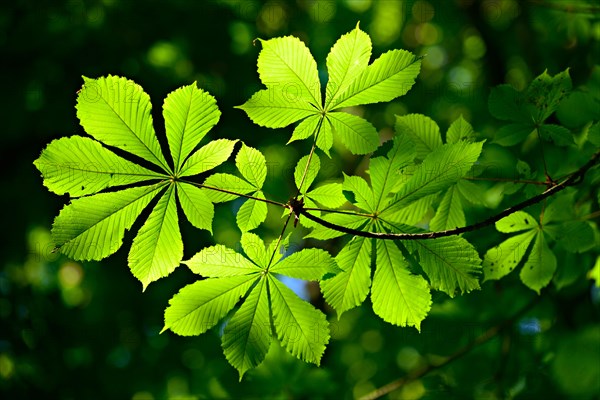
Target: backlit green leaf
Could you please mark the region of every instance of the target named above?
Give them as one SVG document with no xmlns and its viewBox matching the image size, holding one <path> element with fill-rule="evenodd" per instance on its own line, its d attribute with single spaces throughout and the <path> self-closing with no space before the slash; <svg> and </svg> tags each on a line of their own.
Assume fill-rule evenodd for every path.
<svg viewBox="0 0 600 400">
<path fill-rule="evenodd" d="M 218 244 L 214 246 L 207 247 L 198 252 L 190 260 L 181 262 L 188 266 L 192 272 L 207 277 L 219 277 L 238 276 L 258 273 L 262 270 L 256 265 L 234 250 L 222 245 Z"/>
<path fill-rule="evenodd" d="M 126 228 L 129 229 L 143 210 L 165 185 L 160 183 L 155 185 L 131 188 L 116 192 L 98 194 L 74 200 L 68 205 L 64 207 L 54 221 L 52 231 L 52 239 L 62 253 L 76 260 L 99 260 L 116 252 L 121 247 Z"/>
<path fill-rule="evenodd" d="M 309 50 L 301 40 L 292 36 L 288 36 L 265 40 L 261 40 L 262 49 L 258 57 L 258 70 L 262 83 L 270 89 L 280 90 L 290 96 L 294 95 L 296 102 L 306 102 L 314 105 L 316 109 L 321 109 L 320 83 L 316 63 Z"/>
<path fill-rule="evenodd" d="M 261 189 L 265 181 L 267 173 L 266 159 L 261 152 L 244 144 L 236 156 L 236 166 L 244 178 L 258 189 Z"/>
<path fill-rule="evenodd" d="M 96 79 L 84 78 L 84 84 L 78 95 L 77 102 L 77 115 L 86 132 L 96 139 L 108 145 L 130 152 L 159 166 L 167 172 L 171 171 L 163 155 L 153 127 L 152 122 L 150 98 L 139 85 L 129 79 L 108 75 L 110 76 Z"/>
<path fill-rule="evenodd" d="M 364 119 L 354 115 L 343 112 L 332 112 L 327 115 L 335 134 L 339 135 L 343 145 L 354 154 L 366 154 L 374 151 L 379 145 L 379 138 L 378 133 L 374 126 Z"/>
<path fill-rule="evenodd" d="M 371 241 L 362 237 L 355 236 L 340 252 L 335 259 L 338 265 L 338 267 L 344 271 L 331 278 L 321 282 L 321 289 L 325 299 L 336 311 L 339 319 L 342 313 L 359 305 L 364 301 L 368 294 L 371 281 L 370 277 L 371 267 L 371 251 L 372 246 Z"/>
<path fill-rule="evenodd" d="M 531 242 L 536 235 L 536 231 L 533 230 L 511 237 L 500 244 L 488 250 L 485 255 L 483 263 L 484 281 L 491 280 L 496 280 L 501 278 L 513 271 L 519 264 L 523 258 Z"/>
<path fill-rule="evenodd" d="M 259 279 L 257 286 L 250 293 L 240 308 L 228 322 L 223 332 L 222 345 L 225 356 L 231 365 L 239 371 L 240 380 L 246 371 L 259 365 L 264 359 L 269 349 L 272 339 L 269 306 L 267 291 L 266 279 Z"/>
<path fill-rule="evenodd" d="M 278 338 L 286 350 L 296 357 L 304 361 L 319 364 L 326 345 L 329 341 L 329 334 L 328 323 L 324 314 L 307 302 L 302 300 L 287 287 L 274 277 L 269 276 L 269 290 L 271 298 L 274 328 Z"/>
<path fill-rule="evenodd" d="M 187 157 L 208 132 L 219 120 L 221 114 L 217 106 L 214 97 L 198 87 L 195 82 L 190 85 L 182 87 L 172 92 L 166 97 L 163 107 L 163 115 L 165 120 L 166 132 L 170 150 L 175 166 L 175 171 L 179 171 L 184 161 Z"/>
<path fill-rule="evenodd" d="M 183 255 L 183 244 L 178 224 L 177 206 L 175 199 L 175 189 L 172 184 L 160 199 L 145 223 L 142 227 L 133 241 L 128 258 L 128 264 L 134 276 L 141 281 L 144 289 L 152 282 L 168 275 L 179 265 Z"/>
<path fill-rule="evenodd" d="M 321 249 L 309 248 L 292 254 L 281 261 L 271 268 L 271 272 L 280 274 L 300 279 L 311 280 L 320 280 L 326 274 L 340 272 L 335 261 L 327 251 Z"/>
<path fill-rule="evenodd" d="M 387 102 L 403 95 L 414 85 L 416 77 L 420 70 L 421 60 L 409 52 L 404 50 L 390 50 L 382 55 L 377 59 L 355 78 L 345 91 L 338 96 L 336 101 L 332 102 L 330 106 L 331 110 L 358 105 L 382 102 Z"/>
<path fill-rule="evenodd" d="M 195 282 L 182 288 L 169 302 L 169 306 L 165 309 L 163 332 L 168 329 L 179 335 L 186 336 L 194 336 L 202 334 L 220 322 L 248 290 L 256 279 L 256 275 L 235 276 L 224 278 L 213 278 Z"/>
<path fill-rule="evenodd" d="M 427 315 L 431 307 L 431 295 L 428 283 L 423 277 L 411 274 L 407 268 L 407 264 L 396 244 L 390 241 L 380 240 L 376 243 L 377 253 L 377 263 L 371 291 L 371 297 L 374 312 L 387 322 L 401 326 L 413 326 L 419 330 L 421 322 Z"/>
<path fill-rule="evenodd" d="M 416 148 L 416 154 L 417 158 L 422 160 L 430 153 L 442 145 L 441 134 L 437 123 L 430 118 L 420 114 L 410 114 L 402 116 L 396 116 L 395 130 L 398 135 L 410 137 Z"/>
<path fill-rule="evenodd" d="M 166 176 L 149 170 L 118 156 L 95 141 L 91 139 L 79 136 L 70 136 L 72 137 L 58 139 L 51 142 L 34 163 L 43 176 L 45 186 L 55 193 L 61 195 L 67 193 L 73 197 L 77 197 L 96 193 L 105 188 L 141 182 L 147 180 L 165 178 Z"/>
<path fill-rule="evenodd" d="M 541 289 L 549 284 L 557 268 L 557 262 L 554 254 L 549 247 L 543 231 L 538 231 L 532 250 L 520 273 L 520 278 L 524 284 L 539 294 Z"/>
<path fill-rule="evenodd" d="M 329 75 L 326 92 L 326 108 L 342 94 L 345 90 L 356 78 L 362 72 L 367 68 L 371 54 L 372 45 L 369 35 L 359 29 L 358 23 L 355 29 L 344 35 L 333 45 L 330 52 L 327 57 L 327 68 Z"/>
<path fill-rule="evenodd" d="M 182 208 L 188 220 L 198 229 L 205 229 L 212 233 L 212 222 L 214 215 L 214 208 L 213 204 L 203 191 L 197 187 L 187 183 L 177 183 L 177 194 Z"/>
<path fill-rule="evenodd" d="M 196 175 L 214 168 L 226 161 L 232 153 L 236 141 L 224 139 L 221 139 L 210 142 L 195 152 L 189 157 L 181 169 L 179 175 L 182 177 Z"/>
<path fill-rule="evenodd" d="M 247 199 L 237 212 L 236 221 L 238 226 L 242 232 L 246 232 L 256 228 L 265 221 L 268 209 L 265 202 L 252 199 Z M 261 199 L 266 199 L 261 191 L 253 193 L 253 197 Z"/>
</svg>

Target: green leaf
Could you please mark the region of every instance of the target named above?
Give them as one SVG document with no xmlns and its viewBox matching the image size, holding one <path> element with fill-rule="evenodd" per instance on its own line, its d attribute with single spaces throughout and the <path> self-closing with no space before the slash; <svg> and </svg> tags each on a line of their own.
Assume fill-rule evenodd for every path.
<svg viewBox="0 0 600 400">
<path fill-rule="evenodd" d="M 198 252 L 190 260 L 181 262 L 188 266 L 193 273 L 212 278 L 247 275 L 259 273 L 263 270 L 247 259 L 242 255 L 233 250 L 223 245 L 217 244 L 217 245 L 205 248 Z"/>
<path fill-rule="evenodd" d="M 439 197 L 437 193 L 419 199 L 405 207 L 399 208 L 393 207 L 380 214 L 380 220 L 394 224 L 401 223 L 407 225 L 414 225 L 422 221 L 427 213 L 431 210 L 432 205 L 436 200 Z M 390 202 L 394 200 L 392 198 Z"/>
<path fill-rule="evenodd" d="M 456 185 L 459 191 L 463 198 L 473 204 L 486 205 L 487 202 L 485 196 L 485 192 L 483 188 L 472 182 L 465 180 L 460 180 Z"/>
<path fill-rule="evenodd" d="M 349 176 L 344 174 L 343 190 L 353 192 L 355 199 L 354 205 L 362 209 L 370 212 L 374 211 L 374 202 L 373 193 L 367 182 L 361 177 L 357 176 Z"/>
<path fill-rule="evenodd" d="M 526 95 L 529 103 L 533 104 L 537 108 L 538 114 L 535 121 L 539 123 L 545 120 L 557 109 L 559 104 L 562 100 L 570 91 L 572 87 L 572 83 L 569 74 L 569 69 L 559 73 L 552 77 L 545 71 L 540 75 L 534 79 L 528 87 Z"/>
<path fill-rule="evenodd" d="M 172 92 L 166 97 L 163 107 L 163 115 L 165 120 L 166 132 L 170 150 L 174 163 L 175 171 L 179 171 L 184 161 L 211 128 L 217 124 L 221 114 L 213 96 L 197 87 L 196 82 L 190 85 L 182 87 Z"/>
<path fill-rule="evenodd" d="M 168 275 L 179 265 L 183 256 L 183 244 L 178 224 L 177 206 L 175 199 L 175 189 L 172 184 L 163 195 L 134 239 L 128 258 L 128 264 L 134 276 L 140 280 L 145 290 L 150 283 Z"/>
<path fill-rule="evenodd" d="M 84 84 L 78 95 L 76 109 L 81 124 L 87 133 L 96 139 L 108 145 L 130 152 L 159 166 L 167 172 L 172 172 L 163 155 L 152 125 L 151 107 L 150 98 L 139 85 L 132 81 L 124 78 L 108 75 L 110 76 L 96 79 L 84 78 Z"/>
<path fill-rule="evenodd" d="M 332 208 L 336 208 L 341 206 L 348 201 L 343 194 L 342 188 L 343 188 L 342 184 L 338 183 L 331 183 L 322 185 L 314 189 L 307 193 L 307 197 L 316 202 L 326 207 Z"/>
<path fill-rule="evenodd" d="M 247 199 L 238 210 L 236 217 L 236 223 L 242 232 L 247 232 L 256 228 L 262 223 L 264 222 L 267 216 L 267 206 L 265 202 L 252 199 Z M 258 191 L 253 194 L 254 197 L 265 200 L 265 197 L 261 191 Z"/>
<path fill-rule="evenodd" d="M 318 135 L 316 139 L 316 143 L 317 147 L 323 151 L 329 157 L 329 152 L 333 144 L 333 128 L 331 122 L 327 116 L 323 118 L 323 121 L 320 127 Z"/>
<path fill-rule="evenodd" d="M 464 119 L 462 115 L 452 123 L 449 128 L 446 135 L 446 143 L 457 143 L 463 141 L 471 142 L 475 141 L 476 137 L 475 133 L 470 123 Z"/>
<path fill-rule="evenodd" d="M 539 132 L 540 136 L 546 140 L 551 141 L 558 146 L 565 146 L 574 145 L 575 143 L 573 135 L 568 129 L 562 126 L 551 124 L 544 124 L 539 127 Z"/>
<path fill-rule="evenodd" d="M 149 170 L 118 156 L 94 140 L 79 136 L 74 136 L 55 140 L 50 143 L 34 163 L 38 170 L 42 173 L 44 180 L 44 185 L 53 192 L 60 195 L 67 193 L 72 197 L 77 197 L 96 193 L 105 188 L 136 183 L 152 179 L 163 179 L 167 176 Z"/>
<path fill-rule="evenodd" d="M 374 126 L 364 119 L 355 115 L 350 114 L 343 112 L 330 112 L 327 116 L 335 133 L 339 135 L 344 146 L 354 154 L 360 155 L 372 152 L 379 146 L 379 136 L 377 131 Z"/>
<path fill-rule="evenodd" d="M 244 178 L 258 189 L 261 189 L 265 181 L 267 173 L 266 159 L 261 152 L 244 144 L 236 156 L 236 166 Z"/>
<path fill-rule="evenodd" d="M 503 146 L 512 146 L 520 143 L 524 141 L 531 133 L 534 129 L 534 126 L 530 124 L 516 123 L 518 124 L 512 124 L 506 125 L 500 128 L 497 132 L 494 139 L 493 143 Z"/>
<path fill-rule="evenodd" d="M 348 33 L 340 37 L 332 47 L 328 55 L 326 60 L 329 77 L 326 90 L 326 108 L 340 96 L 345 90 L 358 76 L 362 72 L 367 68 L 371 54 L 372 45 L 369 35 L 359 29 L 359 23 L 356 28 Z"/>
<path fill-rule="evenodd" d="M 549 284 L 556 270 L 557 264 L 556 257 L 550 249 L 548 245 L 543 232 L 539 231 L 528 259 L 521 270 L 520 277 L 522 281 L 525 285 L 539 294 L 542 288 Z"/>
<path fill-rule="evenodd" d="M 415 146 L 417 158 L 422 160 L 430 153 L 442 145 L 441 134 L 437 123 L 427 116 L 419 114 L 410 114 L 402 116 L 396 116 L 395 130 L 397 135 L 409 137 Z"/>
<path fill-rule="evenodd" d="M 312 248 L 308 248 L 292 254 L 285 258 L 270 269 L 271 272 L 280 274 L 300 279 L 309 280 L 321 280 L 326 273 L 335 273 L 340 272 L 335 261 L 327 251 L 320 249 Z"/>
<path fill-rule="evenodd" d="M 421 61 L 410 52 L 403 50 L 390 50 L 382 55 L 377 59 L 355 78 L 345 91 L 338 96 L 336 101 L 332 102 L 329 109 L 333 110 L 345 107 L 382 102 L 388 102 L 405 94 L 414 84 L 417 76 L 420 70 Z"/>
<path fill-rule="evenodd" d="M 454 185 L 447 190 L 442 199 L 434 217 L 430 220 L 430 229 L 433 231 L 440 231 L 466 226 L 466 221 L 457 185 Z"/>
<path fill-rule="evenodd" d="M 529 214 L 523 211 L 516 211 L 508 216 L 501 219 L 495 223 L 496 229 L 501 232 L 506 233 L 511 233 L 520 231 L 525 230 L 534 230 L 538 228 L 538 224 L 536 220 Z"/>
<path fill-rule="evenodd" d="M 478 158 L 481 152 L 483 142 L 473 143 L 462 142 L 454 144 L 446 144 L 441 146 L 428 155 L 413 175 L 400 189 L 388 206 L 382 211 L 381 215 L 383 218 L 405 207 L 415 201 L 438 192 L 446 189 L 464 177 Z"/>
<path fill-rule="evenodd" d="M 586 221 L 567 221 L 561 224 L 548 224 L 544 225 L 544 230 L 557 244 L 568 252 L 577 253 L 581 253 L 591 249 L 596 245 L 596 239 L 594 233 L 594 228 Z"/>
<path fill-rule="evenodd" d="M 287 144 L 297 140 L 302 140 L 311 137 L 316 131 L 318 126 L 321 119 L 321 115 L 311 115 L 298 124 L 294 130 L 292 136 L 289 140 Z"/>
<path fill-rule="evenodd" d="M 596 281 L 595 282 L 595 286 L 600 288 L 600 256 L 598 256 L 595 263 L 594 267 L 588 272 L 587 277 L 588 279 Z"/>
<path fill-rule="evenodd" d="M 236 276 L 224 278 L 215 278 L 198 281 L 184 287 L 170 300 L 164 316 L 165 324 L 162 332 L 168 329 L 179 335 L 186 336 L 194 336 L 202 334 L 217 324 L 231 310 L 257 279 L 256 275 Z"/>
<path fill-rule="evenodd" d="M 310 160 L 310 164 L 307 168 L 307 166 L 309 155 L 307 155 L 301 158 L 296 165 L 294 172 L 294 178 L 296 186 L 301 193 L 303 193 L 311 186 L 319 172 L 320 168 L 320 160 L 317 154 L 313 154 Z"/>
<path fill-rule="evenodd" d="M 107 193 L 102 193 L 74 200 L 68 205 L 64 207 L 54 221 L 52 232 L 53 241 L 62 253 L 75 260 L 99 260 L 113 254 L 121 247 L 125 231 L 129 229 L 143 210 L 165 185 L 164 183 L 154 185 L 138 187 Z"/>
<path fill-rule="evenodd" d="M 322 219 L 337 225 L 352 229 L 358 229 L 365 225 L 367 221 L 364 216 L 353 215 L 347 214 L 331 213 L 323 216 Z M 303 238 L 309 238 L 321 240 L 326 240 L 336 238 L 344 235 L 344 233 L 326 227 L 322 225 L 319 225 Z"/>
<path fill-rule="evenodd" d="M 273 318 L 273 324 L 278 338 L 287 351 L 301 360 L 319 365 L 322 355 L 329 340 L 329 334 L 328 323 L 324 314 L 316 309 L 307 302 L 300 299 L 287 287 L 274 277 L 269 276 L 269 288 Z"/>
<path fill-rule="evenodd" d="M 488 250 L 485 255 L 483 263 L 484 281 L 500 279 L 514 270 L 519 264 L 523 258 L 531 242 L 536 235 L 536 231 L 533 230 L 511 237 L 500 244 Z"/>
<path fill-rule="evenodd" d="M 397 136 L 394 139 L 394 144 L 391 150 L 388 152 L 387 157 L 381 157 L 371 158 L 369 166 L 369 172 L 375 199 L 375 208 L 377 209 L 400 182 L 402 178 L 401 170 L 409 165 L 413 164 L 415 156 L 415 144 L 405 135 Z"/>
<path fill-rule="evenodd" d="M 408 247 L 415 247 L 419 254 L 420 264 L 429 278 L 432 287 L 446 293 L 453 298 L 457 290 L 463 294 L 479 288 L 478 276 L 481 271 L 481 260 L 475 248 L 466 240 L 458 235 L 454 237 L 445 237 L 429 240 L 419 240 L 412 243 L 402 242 Z"/>
<path fill-rule="evenodd" d="M 313 105 L 319 110 L 322 108 L 320 97 L 320 83 L 316 63 L 308 48 L 299 38 L 289 36 L 260 41 L 263 47 L 258 57 L 258 71 L 262 83 L 270 89 L 281 90 L 289 96 L 294 96 L 297 102 L 308 102 Z"/>
<path fill-rule="evenodd" d="M 377 264 L 371 291 L 371 298 L 373 305 L 373 311 L 385 321 L 398 326 L 413 326 L 420 331 L 420 324 L 427 315 L 431 307 L 432 300 L 428 283 L 424 278 L 418 275 L 414 275 L 409 272 L 407 264 L 397 246 L 392 241 L 381 240 L 377 242 Z"/>
<path fill-rule="evenodd" d="M 364 238 L 355 236 L 340 252 L 335 259 L 338 266 L 344 271 L 331 278 L 321 282 L 321 289 L 325 299 L 336 311 L 339 319 L 344 312 L 362 304 L 369 292 L 370 281 L 371 249 L 372 248 L 371 241 Z"/>
<path fill-rule="evenodd" d="M 192 225 L 199 229 L 205 229 L 212 233 L 212 223 L 214 215 L 214 205 L 202 190 L 188 183 L 178 182 L 177 185 L 177 192 L 180 203 L 185 215 Z"/>
<path fill-rule="evenodd" d="M 237 140 L 218 139 L 210 142 L 192 154 L 184 164 L 180 171 L 179 176 L 183 177 L 196 175 L 214 168 L 226 161 L 232 153 L 235 144 Z"/>
<path fill-rule="evenodd" d="M 597 122 L 589 128 L 588 133 L 588 141 L 595 145 L 596 146 L 600 146 L 600 122 Z"/>
<path fill-rule="evenodd" d="M 208 198 L 215 203 L 223 202 L 233 200 L 239 197 L 238 195 L 218 191 L 222 190 L 244 194 L 247 194 L 256 191 L 256 188 L 243 179 L 231 174 L 217 173 L 208 177 L 203 184 L 205 187 L 218 189 L 220 190 L 203 189 Z"/>
<path fill-rule="evenodd" d="M 222 336 L 222 345 L 225 356 L 231 365 L 235 367 L 239 372 L 241 380 L 245 372 L 259 365 L 264 359 L 269 349 L 272 339 L 269 306 L 267 291 L 266 279 L 260 279 L 256 287 L 252 290 L 239 309 L 227 323 Z"/>
<path fill-rule="evenodd" d="M 270 254 L 268 254 L 265 248 L 265 244 L 261 238 L 257 235 L 253 233 L 247 232 L 243 232 L 241 238 L 241 242 L 242 248 L 248 257 L 257 265 L 262 269 L 267 268 L 269 260 Z"/>
<path fill-rule="evenodd" d="M 291 88 L 284 86 L 257 91 L 247 102 L 240 106 L 234 108 L 242 109 L 255 124 L 269 128 L 282 128 L 310 116 L 314 115 L 318 117 L 318 110 L 302 98 L 298 98 L 294 92 L 288 92 Z"/>
<path fill-rule="evenodd" d="M 524 99 L 523 94 L 514 89 L 511 85 L 503 84 L 495 87 L 491 90 L 488 102 L 488 107 L 490 112 L 495 118 L 503 120 L 514 121 L 524 123 L 531 123 L 531 119 L 526 110 L 523 109 Z"/>
</svg>

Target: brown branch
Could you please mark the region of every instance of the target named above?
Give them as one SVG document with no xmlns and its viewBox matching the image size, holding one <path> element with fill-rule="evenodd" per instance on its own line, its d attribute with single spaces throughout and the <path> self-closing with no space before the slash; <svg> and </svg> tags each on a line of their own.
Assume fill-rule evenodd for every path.
<svg viewBox="0 0 600 400">
<path fill-rule="evenodd" d="M 407 375 L 391 382 L 371 392 L 360 398 L 360 400 L 372 400 L 377 399 L 391 392 L 400 388 L 404 385 L 415 380 L 419 379 L 433 371 L 442 368 L 467 354 L 475 348 L 487 342 L 496 336 L 501 332 L 510 327 L 528 312 L 535 307 L 542 297 L 537 295 L 532 301 L 525 306 L 510 318 L 490 328 L 472 341 L 449 356 L 442 361 L 437 363 L 430 363 L 418 369 L 414 370 Z"/>
<path fill-rule="evenodd" d="M 597 164 L 600 159 L 600 150 L 584 165 L 562 182 L 554 185 L 550 187 L 542 193 L 506 209 L 499 213 L 483 221 L 463 227 L 442 231 L 418 233 L 393 233 L 365 232 L 360 230 L 344 227 L 330 222 L 311 214 L 304 208 L 302 203 L 297 201 L 291 200 L 289 206 L 298 217 L 302 215 L 311 220 L 331 229 L 348 234 L 370 238 L 393 240 L 414 240 L 431 239 L 456 235 L 477 230 L 490 225 L 515 212 L 537 203 L 565 189 L 582 181 L 587 171 Z"/>
</svg>

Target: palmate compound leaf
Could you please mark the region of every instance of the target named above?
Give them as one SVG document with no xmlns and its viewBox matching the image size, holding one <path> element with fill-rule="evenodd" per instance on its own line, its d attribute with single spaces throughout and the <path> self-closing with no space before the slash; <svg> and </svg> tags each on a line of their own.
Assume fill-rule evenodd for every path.
<svg viewBox="0 0 600 400">
<path fill-rule="evenodd" d="M 542 138 L 553 142 L 558 146 L 566 146 L 574 144 L 573 134 L 567 129 L 561 126 L 544 123 L 557 109 L 562 100 L 569 94 L 572 88 L 572 84 L 568 69 L 551 77 L 546 71 L 534 79 L 525 91 L 520 92 L 509 85 L 500 85 L 492 89 L 489 97 L 488 106 L 491 114 L 498 119 L 512 122 L 498 130 L 494 142 L 503 146 L 512 146 L 522 142 L 534 131 Z"/>
<path fill-rule="evenodd" d="M 329 274 L 339 272 L 334 260 L 326 251 L 319 249 L 305 249 L 282 259 L 273 245 L 267 247 L 259 237 L 251 233 L 244 233 L 241 240 L 242 246 L 248 258 L 222 245 L 205 248 L 185 263 L 194 272 L 210 278 L 186 286 L 171 299 L 165 313 L 165 330 L 169 329 L 180 335 L 198 335 L 213 327 L 231 311 L 242 297 L 243 302 L 226 324 L 222 339 L 222 346 L 227 359 L 240 372 L 240 379 L 246 371 L 260 364 L 266 355 L 271 342 L 271 332 L 275 332 L 282 345 L 293 355 L 305 361 L 318 364 L 329 339 L 328 324 L 325 315 L 300 298 L 278 280 L 274 274 L 281 274 L 304 279 L 318 280 Z"/>
<path fill-rule="evenodd" d="M 529 214 L 523 211 L 518 211 L 496 222 L 497 230 L 504 233 L 525 232 L 509 238 L 486 253 L 484 263 L 485 280 L 499 279 L 509 273 L 521 262 L 532 242 L 534 242 L 530 252 L 520 272 L 520 278 L 525 285 L 539 294 L 540 290 L 549 284 L 557 269 L 557 261 L 555 256 L 548 244 L 548 236 L 545 231 L 551 225 L 541 225 Z M 550 206 L 550 222 L 553 216 L 559 216 L 556 204 L 560 204 L 562 200 L 568 200 L 567 196 L 564 196 Z"/>
<path fill-rule="evenodd" d="M 327 58 L 327 66 L 330 75 L 326 90 L 324 103 L 321 97 L 317 65 L 308 48 L 298 39 L 290 36 L 261 41 L 263 47 L 258 58 L 258 68 L 261 81 L 268 88 L 258 92 L 244 104 L 238 107 L 243 110 L 253 122 L 261 126 L 280 128 L 301 120 L 290 141 L 317 135 L 317 146 L 327 154 L 332 144 L 332 132 L 338 134 L 346 147 L 354 154 L 366 154 L 375 150 L 379 144 L 378 132 L 372 125 L 360 117 L 342 112 L 344 108 L 366 104 L 390 101 L 405 94 L 412 86 L 420 70 L 420 60 L 411 53 L 403 50 L 388 51 L 370 64 L 371 46 L 370 37 L 356 25 L 355 29 L 341 37 L 332 48 Z"/>
<path fill-rule="evenodd" d="M 129 229 L 146 206 L 163 190 L 165 190 L 135 238 L 128 259 L 132 273 L 142 282 L 144 289 L 151 282 L 167 275 L 179 265 L 183 252 L 183 246 L 178 225 L 176 198 L 178 197 L 185 215 L 198 228 L 211 230 L 213 206 L 203 191 L 192 185 L 181 181 L 180 177 L 194 175 L 216 167 L 229 157 L 236 141 L 222 139 L 211 142 L 189 156 L 211 127 L 218 121 L 220 113 L 212 96 L 191 84 L 170 94 L 165 101 L 164 114 L 167 127 L 167 137 L 175 167 L 171 169 L 162 153 L 152 125 L 149 96 L 134 82 L 121 77 L 109 76 L 96 79 L 85 78 L 77 100 L 77 114 L 85 131 L 100 142 L 77 136 L 54 140 L 34 163 L 43 175 L 45 186 L 58 194 L 69 193 L 72 197 L 87 196 L 75 200 L 63 208 L 53 224 L 52 235 L 57 248 L 69 257 L 80 260 L 99 260 L 115 252 L 122 244 L 125 231 Z M 128 152 L 160 167 L 162 172 L 155 172 L 118 156 L 99 142 Z M 154 184 L 104 193 L 96 193 L 106 188 L 144 182 L 149 180 L 160 181 Z"/>
</svg>

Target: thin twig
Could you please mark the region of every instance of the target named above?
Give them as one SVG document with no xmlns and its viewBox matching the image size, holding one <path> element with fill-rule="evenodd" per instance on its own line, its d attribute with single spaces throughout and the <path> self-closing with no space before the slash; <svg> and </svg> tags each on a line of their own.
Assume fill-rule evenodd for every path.
<svg viewBox="0 0 600 400">
<path fill-rule="evenodd" d="M 433 371 L 441 368 L 445 366 L 467 354 L 475 348 L 487 342 L 504 330 L 510 327 L 528 312 L 535 307 L 542 297 L 537 295 L 532 301 L 525 306 L 510 318 L 490 328 L 471 342 L 444 359 L 443 361 L 436 363 L 430 363 L 420 368 L 415 370 L 403 377 L 389 383 L 375 390 L 360 398 L 360 400 L 372 400 L 377 399 L 399 388 L 408 383 L 419 379 Z"/>
<path fill-rule="evenodd" d="M 337 225 L 311 214 L 305 209 L 301 203 L 297 202 L 290 204 L 293 212 L 298 216 L 302 215 L 311 220 L 331 229 L 348 234 L 370 238 L 393 240 L 414 240 L 431 239 L 456 235 L 477 230 L 492 224 L 505 217 L 515 212 L 537 203 L 567 188 L 580 182 L 584 177 L 587 171 L 597 164 L 600 159 L 600 150 L 583 166 L 561 183 L 553 185 L 542 193 L 506 209 L 499 213 L 483 221 L 468 226 L 442 231 L 418 233 L 389 233 L 367 232 Z"/>
<path fill-rule="evenodd" d="M 316 143 L 321 130 L 321 127 L 323 122 L 324 116 L 322 116 L 318 123 L 313 132 L 314 138 L 312 146 L 308 156 L 307 162 L 302 176 L 301 181 L 298 187 L 298 191 L 296 197 L 301 194 L 303 185 L 307 174 L 309 169 L 310 163 L 316 147 Z M 306 191 L 301 195 L 305 195 Z"/>
<path fill-rule="evenodd" d="M 181 182 L 185 182 L 198 187 L 216 191 L 246 198 L 271 204 L 279 206 L 284 208 L 288 208 L 286 204 L 272 200 L 264 198 L 260 198 L 253 196 L 245 194 L 232 191 L 225 189 L 213 187 L 198 183 L 186 180 L 181 180 Z"/>
<path fill-rule="evenodd" d="M 279 236 L 275 247 L 274 248 L 273 252 L 267 265 L 267 269 L 268 268 L 270 267 L 273 260 L 276 252 L 277 252 L 282 239 L 286 229 L 289 223 L 292 213 L 290 213 L 287 218 L 284 224 L 281 232 Z"/>
<path fill-rule="evenodd" d="M 364 213 L 357 212 L 350 210 L 342 210 L 326 209 L 315 207 L 304 207 L 304 210 L 309 211 L 318 211 L 332 213 L 343 214 L 357 216 L 369 217 L 373 217 L 373 215 Z"/>
</svg>

